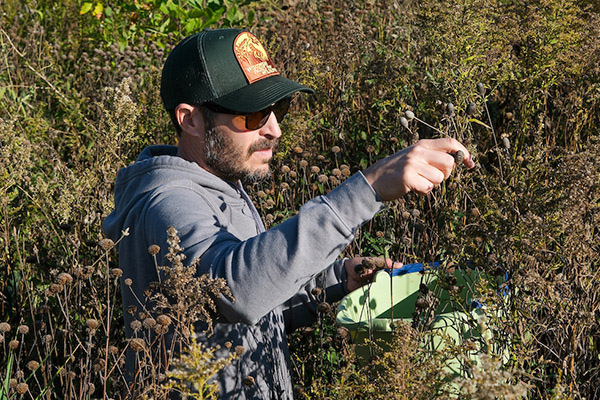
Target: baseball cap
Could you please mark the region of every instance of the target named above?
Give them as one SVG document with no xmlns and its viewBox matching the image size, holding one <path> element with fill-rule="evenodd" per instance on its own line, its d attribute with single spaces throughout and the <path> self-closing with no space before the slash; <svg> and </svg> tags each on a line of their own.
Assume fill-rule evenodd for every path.
<svg viewBox="0 0 600 400">
<path fill-rule="evenodd" d="M 263 109 L 297 91 L 315 93 L 312 89 L 281 76 L 260 41 L 250 32 L 240 29 L 228 28 L 224 29 L 208 29 L 189 36 L 182 40 L 169 54 L 163 68 L 161 82 L 161 97 L 166 110 L 173 110 L 179 103 L 196 104 L 210 102 L 227 109 L 243 113 L 252 113 Z"/>
</svg>

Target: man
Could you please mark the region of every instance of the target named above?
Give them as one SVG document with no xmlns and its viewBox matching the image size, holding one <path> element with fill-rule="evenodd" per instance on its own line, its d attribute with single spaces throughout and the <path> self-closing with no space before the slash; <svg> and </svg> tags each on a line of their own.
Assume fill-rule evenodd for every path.
<svg viewBox="0 0 600 400">
<path fill-rule="evenodd" d="M 359 276 L 354 268 L 362 259 L 336 259 L 353 238 L 357 229 L 383 208 L 383 201 L 396 199 L 411 191 L 425 195 L 450 175 L 454 165 L 453 153 L 462 150 L 466 167 L 474 166 L 469 153 L 461 144 L 452 139 L 426 140 L 380 161 L 366 170 L 351 177 L 331 192 L 307 202 L 296 216 L 267 231 L 240 182 L 265 178 L 269 173 L 269 163 L 281 131 L 278 123 L 287 113 L 290 95 L 298 91 L 313 92 L 308 88 L 282 77 L 256 37 L 241 29 L 204 30 L 183 40 L 169 55 L 164 66 L 161 85 L 161 96 L 179 135 L 178 146 L 152 146 L 144 150 L 132 166 L 119 171 L 115 191 L 115 211 L 105 220 L 104 229 L 115 240 L 123 229 L 130 228 L 130 236 L 119 244 L 120 262 L 125 278 L 131 278 L 138 299 L 151 281 L 157 280 L 152 260 L 145 250 L 151 245 L 165 243 L 167 226 L 178 229 L 187 260 L 199 258 L 198 273 L 226 279 L 235 301 L 223 297 L 217 301 L 218 313 L 213 336 L 201 338 L 210 347 L 230 341 L 233 346 L 243 346 L 246 352 L 217 376 L 222 398 L 283 399 L 292 398 L 292 393 L 286 332 L 315 321 L 317 301 L 311 291 L 317 285 L 324 288 L 327 301 L 335 301 L 372 279 L 373 270 Z M 124 307 L 138 303 L 130 288 L 122 287 Z"/>
</svg>

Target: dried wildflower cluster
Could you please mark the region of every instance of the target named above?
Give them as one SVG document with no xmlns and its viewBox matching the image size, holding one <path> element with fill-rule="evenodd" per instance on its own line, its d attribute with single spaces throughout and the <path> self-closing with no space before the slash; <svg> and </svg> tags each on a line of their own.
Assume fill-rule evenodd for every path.
<svg viewBox="0 0 600 400">
<path fill-rule="evenodd" d="M 184 336 L 187 340 L 194 324 L 199 321 L 206 323 L 208 333 L 212 333 L 212 315 L 217 311 L 214 299 L 222 295 L 233 300 L 233 297 L 224 279 L 220 278 L 213 279 L 206 274 L 198 276 L 197 271 L 197 259 L 187 266 L 183 264 L 185 257 L 183 250 L 179 245 L 180 241 L 176 228 L 168 227 L 168 251 L 166 258 L 173 264 L 169 266 L 158 266 L 158 270 L 164 277 L 160 283 L 154 286 L 154 291 L 148 296 L 148 300 L 154 307 L 156 311 L 162 313 L 162 317 L 166 319 L 168 314 L 177 321 L 177 325 L 183 330 Z"/>
</svg>

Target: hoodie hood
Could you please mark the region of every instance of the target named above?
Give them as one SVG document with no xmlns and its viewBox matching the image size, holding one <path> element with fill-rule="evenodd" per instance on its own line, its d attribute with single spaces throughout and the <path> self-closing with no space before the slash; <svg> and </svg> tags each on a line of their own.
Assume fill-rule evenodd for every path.
<svg viewBox="0 0 600 400">
<path fill-rule="evenodd" d="M 142 212 L 147 202 L 148 197 L 152 196 L 157 190 L 164 191 L 170 187 L 181 186 L 199 185 L 209 192 L 214 192 L 216 198 L 239 199 L 240 203 L 245 201 L 241 196 L 241 188 L 233 183 L 225 181 L 203 169 L 195 163 L 186 160 L 177 156 L 177 146 L 157 145 L 145 148 L 133 164 L 118 171 L 115 185 L 114 196 L 115 207 L 111 214 L 104 221 L 102 227 L 107 236 L 116 242 L 121 237 L 122 231 L 130 227 L 127 220 L 136 214 L 135 210 Z"/>
</svg>

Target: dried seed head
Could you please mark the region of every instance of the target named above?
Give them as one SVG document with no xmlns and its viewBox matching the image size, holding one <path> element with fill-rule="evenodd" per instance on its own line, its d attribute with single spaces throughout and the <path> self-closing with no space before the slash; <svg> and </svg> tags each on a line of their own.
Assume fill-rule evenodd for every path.
<svg viewBox="0 0 600 400">
<path fill-rule="evenodd" d="M 63 272 L 59 274 L 56 279 L 56 283 L 63 285 L 71 284 L 73 282 L 73 278 L 69 273 Z"/>
<path fill-rule="evenodd" d="M 311 168 L 310 169 L 313 174 L 318 174 L 320 172 L 320 168 L 317 166 L 311 166 Z"/>
<path fill-rule="evenodd" d="M 157 244 L 153 244 L 149 246 L 147 251 L 148 251 L 149 254 L 153 256 L 159 253 L 160 249 L 160 246 L 156 245 Z"/>
<path fill-rule="evenodd" d="M 416 309 L 423 309 L 427 307 L 428 305 L 428 301 L 423 297 L 419 297 L 416 301 L 415 305 Z"/>
<path fill-rule="evenodd" d="M 405 219 L 409 219 L 411 215 L 410 214 L 409 212 L 405 211 L 403 211 L 402 214 L 402 218 Z"/>
<path fill-rule="evenodd" d="M 380 231 L 377 231 L 376 233 L 376 237 L 379 238 L 383 238 L 384 236 L 384 232 Z"/>
<path fill-rule="evenodd" d="M 506 119 L 510 121 L 511 120 L 513 120 L 514 116 L 515 115 L 511 112 L 506 112 L 505 115 Z"/>
<path fill-rule="evenodd" d="M 327 175 L 323 174 L 320 174 L 318 177 L 319 184 L 320 183 L 327 183 L 329 179 Z"/>
<path fill-rule="evenodd" d="M 98 243 L 103 250 L 109 250 L 113 248 L 114 246 L 114 241 L 108 238 L 104 238 L 99 241 L 99 243 Z"/>
<path fill-rule="evenodd" d="M 14 339 L 9 342 L 9 348 L 12 350 L 16 350 L 19 346 L 20 342 L 18 340 Z"/>
<path fill-rule="evenodd" d="M 243 378 L 243 384 L 248 387 L 253 386 L 255 382 L 255 381 L 254 377 L 250 376 L 247 376 Z"/>
<path fill-rule="evenodd" d="M 127 286 L 131 286 L 132 284 L 133 283 L 131 278 L 126 278 L 124 281 L 125 285 Z"/>
<path fill-rule="evenodd" d="M 485 85 L 484 87 L 483 83 L 479 82 L 476 86 L 479 94 L 483 97 L 485 96 L 486 92 Z"/>
<path fill-rule="evenodd" d="M 509 138 L 507 137 L 503 137 L 502 140 L 503 145 L 507 150 L 511 148 L 511 144 Z"/>
<path fill-rule="evenodd" d="M 335 168 L 330 172 L 336 177 L 340 177 L 341 175 L 342 174 L 340 169 L 336 168 Z"/>
<path fill-rule="evenodd" d="M 17 330 L 19 334 L 24 335 L 28 333 L 29 331 L 29 327 L 26 325 L 20 325 Z"/>
<path fill-rule="evenodd" d="M 303 151 L 302 147 L 298 146 L 297 145 L 294 149 L 294 152 L 297 154 L 301 154 Z"/>
<path fill-rule="evenodd" d="M 322 289 L 318 287 L 316 287 L 311 290 L 311 292 L 312 294 L 317 297 L 321 295 L 322 291 Z"/>
<path fill-rule="evenodd" d="M 117 346 L 111 345 L 108 349 L 109 353 L 114 355 L 118 354 L 119 350 Z"/>
<path fill-rule="evenodd" d="M 454 107 L 453 103 L 448 103 L 446 107 L 447 114 L 450 116 L 453 116 L 455 113 L 455 105 Z"/>
<path fill-rule="evenodd" d="M 289 173 L 291 169 L 287 165 L 283 165 L 281 168 L 281 172 L 285 174 L 285 173 Z"/>
<path fill-rule="evenodd" d="M 113 277 L 118 278 L 122 276 L 123 274 L 123 273 L 122 269 L 118 268 L 112 268 L 110 271 L 110 273 Z"/>
<path fill-rule="evenodd" d="M 405 117 L 401 117 L 400 120 L 400 122 L 402 126 L 403 127 L 408 130 L 409 130 L 409 126 L 408 121 Z"/>
<path fill-rule="evenodd" d="M 415 116 L 413 112 L 409 110 L 408 109 L 405 113 L 406 119 L 408 119 L 408 121 L 410 121 L 415 118 Z"/>
<path fill-rule="evenodd" d="M 169 326 L 171 323 L 172 322 L 170 317 L 166 315 L 162 314 L 157 317 L 156 320 L 157 323 L 163 326 Z"/>
<path fill-rule="evenodd" d="M 300 161 L 299 164 L 301 168 L 306 168 L 308 166 L 308 162 L 307 161 L 303 159 L 303 160 Z"/>
<path fill-rule="evenodd" d="M 371 154 L 372 153 L 376 150 L 375 149 L 373 145 L 368 145 L 366 149 L 367 153 Z"/>
<path fill-rule="evenodd" d="M 411 212 L 412 217 L 414 218 L 418 218 L 420 215 L 420 211 L 417 209 L 413 209 Z"/>
<path fill-rule="evenodd" d="M 369 257 L 367 257 L 362 260 L 362 264 L 365 268 L 373 270 L 379 270 L 385 268 L 386 264 L 385 259 L 381 258 Z"/>
<path fill-rule="evenodd" d="M 337 331 L 337 335 L 343 338 L 348 338 L 349 336 L 349 330 L 345 327 L 338 327 L 336 333 Z"/>
<path fill-rule="evenodd" d="M 466 111 L 467 115 L 470 116 L 474 115 L 476 111 L 477 107 L 477 105 L 473 102 L 472 102 L 468 104 Z"/>
<path fill-rule="evenodd" d="M 38 362 L 34 360 L 30 360 L 26 365 L 27 368 L 31 371 L 32 371 L 36 370 L 39 366 L 39 362 Z"/>
<path fill-rule="evenodd" d="M 137 310 L 137 306 L 133 305 L 131 305 L 127 307 L 127 313 L 131 315 L 134 315 Z"/>
<path fill-rule="evenodd" d="M 454 159 L 456 164 L 459 165 L 463 163 L 464 159 L 464 152 L 461 150 L 459 150 L 454 153 Z"/>
<path fill-rule="evenodd" d="M 331 151 L 335 154 L 339 153 L 341 151 L 340 147 L 336 145 L 331 148 Z"/>
<path fill-rule="evenodd" d="M 85 323 L 86 327 L 90 329 L 90 330 L 94 330 L 98 328 L 99 324 L 97 320 L 95 319 L 89 318 L 91 319 L 87 319 Z"/>
<path fill-rule="evenodd" d="M 233 344 L 229 341 L 227 341 L 224 343 L 224 347 L 227 349 L 231 349 L 232 345 Z"/>
<path fill-rule="evenodd" d="M 237 346 L 235 346 L 234 353 L 239 357 L 245 353 L 246 351 L 246 350 L 243 346 L 239 345 Z"/>
<path fill-rule="evenodd" d="M 327 313 L 331 311 L 331 305 L 325 302 L 321 302 L 318 306 L 317 308 L 319 312 L 323 313 Z"/>
<path fill-rule="evenodd" d="M 57 284 L 58 283 L 54 283 L 49 286 L 49 290 L 51 293 L 52 294 L 57 294 L 61 292 L 62 292 L 63 288 L 64 288 L 63 285 Z"/>
<path fill-rule="evenodd" d="M 135 332 L 139 331 L 142 327 L 142 323 L 138 320 L 133 320 L 130 324 L 130 328 Z"/>
<path fill-rule="evenodd" d="M 144 351 L 146 346 L 145 347 L 145 342 L 143 339 L 139 338 L 133 338 L 129 340 L 129 345 L 132 350 L 138 352 Z"/>
<path fill-rule="evenodd" d="M 16 384 L 16 392 L 21 395 L 23 395 L 28 392 L 29 388 L 27 383 L 23 382 Z"/>
<path fill-rule="evenodd" d="M 9 324 L 5 322 L 1 322 L 0 325 L 0 333 L 2 333 L 9 332 L 11 328 L 10 324 Z"/>
<path fill-rule="evenodd" d="M 156 320 L 154 318 L 150 317 L 143 319 L 143 326 L 148 329 L 149 329 L 153 328 L 156 324 Z"/>
</svg>

